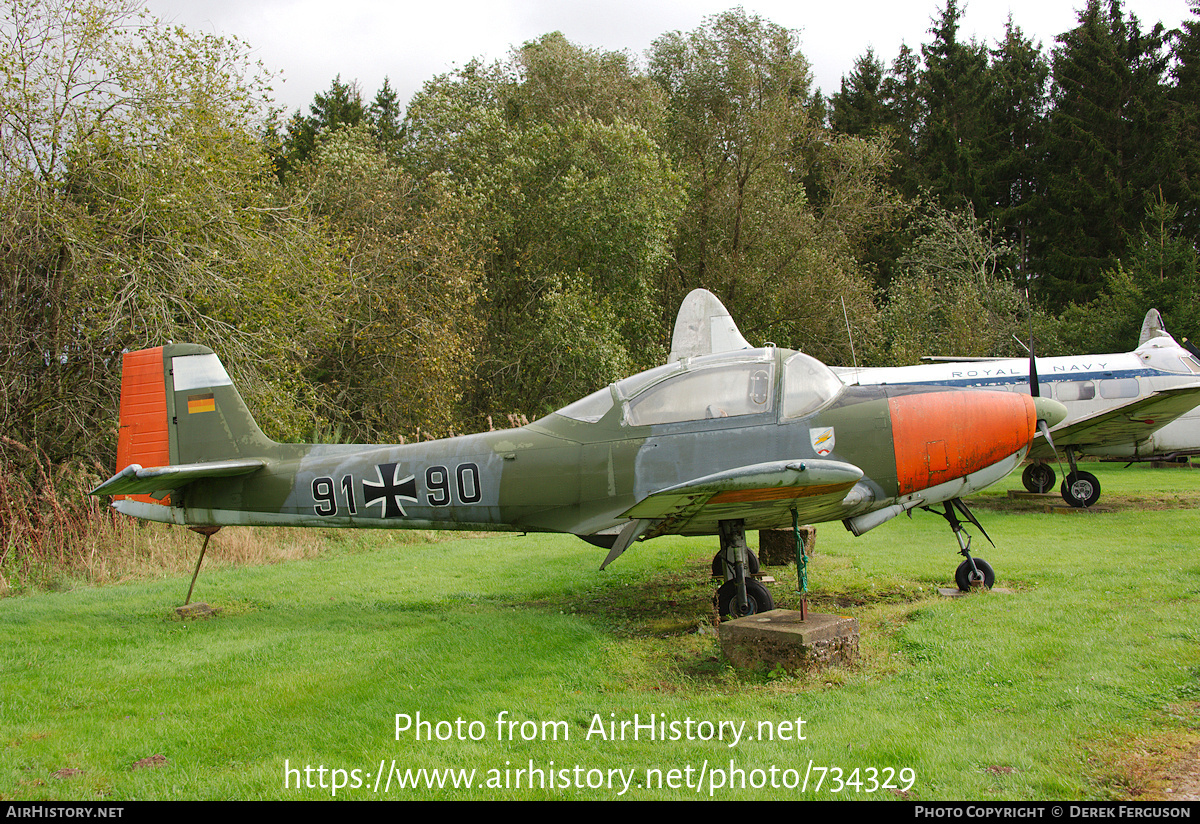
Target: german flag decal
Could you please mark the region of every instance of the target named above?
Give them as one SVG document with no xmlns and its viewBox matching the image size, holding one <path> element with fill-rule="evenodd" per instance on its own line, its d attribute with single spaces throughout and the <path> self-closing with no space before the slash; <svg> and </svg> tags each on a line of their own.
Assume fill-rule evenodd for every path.
<svg viewBox="0 0 1200 824">
<path fill-rule="evenodd" d="M 215 401 L 213 393 L 206 393 L 204 394 L 188 395 L 188 414 L 190 414 L 215 411 Z"/>
</svg>

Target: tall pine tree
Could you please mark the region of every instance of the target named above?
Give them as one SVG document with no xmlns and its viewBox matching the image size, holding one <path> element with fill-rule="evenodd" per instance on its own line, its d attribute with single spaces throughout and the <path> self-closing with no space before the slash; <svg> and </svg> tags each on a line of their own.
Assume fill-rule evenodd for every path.
<svg viewBox="0 0 1200 824">
<path fill-rule="evenodd" d="M 1150 197 L 1165 173 L 1163 130 L 1165 91 L 1162 81 L 1167 64 L 1161 23 L 1147 33 L 1134 15 L 1125 15 L 1118 0 L 1089 0 L 1076 28 L 1060 36 L 1053 57 L 1052 111 L 1043 177 L 1047 192 L 1040 214 L 1039 239 L 1032 250 L 1043 279 L 1042 294 L 1055 308 L 1088 301 L 1098 293 L 1103 271 L 1116 263 L 1129 236 L 1137 230 Z"/>
<path fill-rule="evenodd" d="M 986 48 L 974 43 L 962 43 L 957 36 L 962 13 L 956 0 L 949 0 L 930 32 L 934 39 L 922 48 L 924 60 L 920 86 L 925 118 L 917 145 L 916 161 L 921 183 L 944 207 L 955 208 L 969 202 L 979 214 L 983 205 L 982 161 L 984 130 L 984 117 L 988 96 Z"/>
<path fill-rule="evenodd" d="M 893 61 L 881 85 L 881 96 L 888 113 L 888 119 L 892 129 L 892 144 L 895 154 L 889 182 L 906 198 L 912 199 L 920 192 L 920 184 L 914 168 L 917 141 L 923 122 L 923 105 L 919 92 L 920 61 L 918 55 L 906 44 L 902 43 L 898 55 Z"/>
<path fill-rule="evenodd" d="M 980 217 L 987 220 L 1009 245 L 1016 257 L 1016 269 L 1023 274 L 1027 271 L 1030 226 L 1038 206 L 1039 191 L 1036 172 L 1045 141 L 1045 121 L 1048 106 L 1047 85 L 1049 66 L 1038 45 L 1026 38 L 1010 18 L 1006 26 L 1005 38 L 992 51 L 989 77 L 991 89 L 985 111 L 988 155 L 983 175 L 983 204 Z"/>
<path fill-rule="evenodd" d="M 892 118 L 883 98 L 884 64 L 869 47 L 867 52 L 857 59 L 850 75 L 842 79 L 840 91 L 832 96 L 831 128 L 848 135 L 870 136 L 892 125 Z"/>
<path fill-rule="evenodd" d="M 1177 219 L 1182 236 L 1195 238 L 1200 236 L 1200 0 L 1190 0 L 1192 18 L 1185 21 L 1174 42 L 1173 49 L 1172 85 L 1167 95 L 1170 109 L 1168 135 L 1169 169 L 1164 178 L 1164 196 L 1178 206 Z"/>
</svg>

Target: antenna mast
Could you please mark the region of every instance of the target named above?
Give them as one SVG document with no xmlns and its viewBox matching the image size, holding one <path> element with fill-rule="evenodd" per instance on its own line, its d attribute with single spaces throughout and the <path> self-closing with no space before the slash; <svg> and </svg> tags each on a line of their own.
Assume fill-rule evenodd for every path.
<svg viewBox="0 0 1200 824">
<path fill-rule="evenodd" d="M 856 356 L 853 341 L 851 328 L 848 319 L 848 315 L 843 297 L 840 298 L 843 311 L 844 319 L 846 324 L 849 342 L 852 354 L 852 360 L 855 371 L 855 381 L 858 382 L 858 370 Z"/>
</svg>

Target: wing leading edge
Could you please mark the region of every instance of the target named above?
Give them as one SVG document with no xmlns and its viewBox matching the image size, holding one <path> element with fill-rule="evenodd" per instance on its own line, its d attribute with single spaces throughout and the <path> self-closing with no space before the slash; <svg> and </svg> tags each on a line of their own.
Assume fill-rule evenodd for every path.
<svg viewBox="0 0 1200 824">
<path fill-rule="evenodd" d="M 795 460 L 760 463 L 713 474 L 669 487 L 648 495 L 624 513 L 622 517 L 660 521 L 655 532 L 684 534 L 699 532 L 711 533 L 712 529 L 700 529 L 705 523 L 714 526 L 718 520 L 741 519 L 748 523 L 790 521 L 790 511 L 795 508 L 802 519 L 809 519 L 833 505 L 839 505 L 849 491 L 864 476 L 861 469 L 849 463 L 824 460 Z"/>
<path fill-rule="evenodd" d="M 1053 442 L 1058 446 L 1094 446 L 1103 444 L 1136 442 L 1144 439 L 1195 407 L 1200 399 L 1200 383 L 1159 390 L 1146 397 L 1124 406 L 1109 410 L 1052 431 Z M 1029 458 L 1052 458 L 1054 453 L 1049 444 L 1039 437 L 1030 448 Z"/>
<path fill-rule="evenodd" d="M 762 528 L 790 522 L 792 508 L 803 522 L 840 507 L 847 494 L 863 477 L 863 471 L 853 464 L 824 460 L 769 462 L 745 466 L 706 476 L 659 490 L 646 496 L 621 516 L 630 520 L 621 531 L 601 569 L 613 561 L 638 538 L 666 534 L 713 534 L 718 521 L 736 519 L 745 520 L 747 528 Z"/>
</svg>

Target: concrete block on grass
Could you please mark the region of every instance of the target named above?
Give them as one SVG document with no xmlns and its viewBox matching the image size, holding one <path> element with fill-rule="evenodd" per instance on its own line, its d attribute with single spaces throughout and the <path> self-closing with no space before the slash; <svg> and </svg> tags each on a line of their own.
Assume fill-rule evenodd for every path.
<svg viewBox="0 0 1200 824">
<path fill-rule="evenodd" d="M 848 664 L 858 657 L 859 634 L 857 620 L 849 616 L 809 613 L 805 621 L 800 621 L 800 611 L 776 609 L 722 623 L 718 632 L 722 648 L 727 659 L 737 667 L 751 669 L 760 668 L 773 669 L 778 665 L 789 671 L 817 669 L 832 664 Z"/>
</svg>

